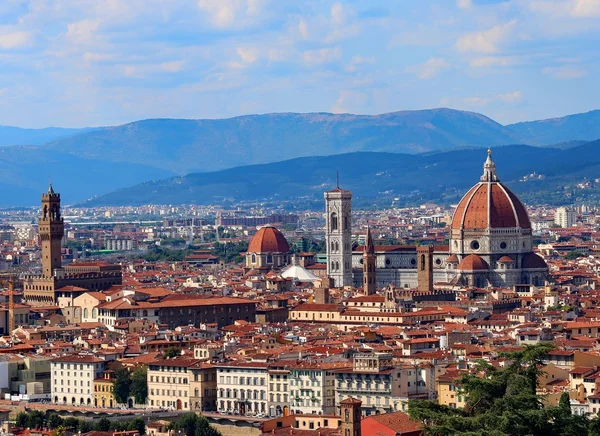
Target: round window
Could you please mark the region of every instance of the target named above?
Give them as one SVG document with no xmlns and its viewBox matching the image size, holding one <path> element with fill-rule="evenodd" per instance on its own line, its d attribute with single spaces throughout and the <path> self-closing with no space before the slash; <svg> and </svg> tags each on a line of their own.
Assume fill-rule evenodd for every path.
<svg viewBox="0 0 600 436">
<path fill-rule="evenodd" d="M 412 264 L 410 265 L 416 265 L 416 259 L 411 259 L 410 263 Z"/>
<path fill-rule="evenodd" d="M 505 242 L 501 242 L 500 244 L 500 248 L 504 250 L 505 249 L 507 248 L 507 243 Z"/>
<path fill-rule="evenodd" d="M 363 264 L 363 259 L 361 259 L 359 260 L 360 264 Z"/>
<path fill-rule="evenodd" d="M 441 265 L 442 262 L 441 259 L 439 259 L 439 258 L 435 260 L 436 265 Z"/>
<path fill-rule="evenodd" d="M 478 250 L 480 247 L 480 245 L 478 241 L 472 241 L 470 245 L 471 249 L 476 250 Z"/>
<path fill-rule="evenodd" d="M 385 262 L 386 265 L 390 265 L 391 264 L 391 260 L 390 259 L 386 259 Z"/>
</svg>

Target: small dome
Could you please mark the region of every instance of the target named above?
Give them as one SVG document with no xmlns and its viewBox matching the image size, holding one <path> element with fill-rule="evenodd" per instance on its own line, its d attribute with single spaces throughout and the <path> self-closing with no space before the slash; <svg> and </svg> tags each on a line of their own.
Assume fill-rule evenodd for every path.
<svg viewBox="0 0 600 436">
<path fill-rule="evenodd" d="M 543 258 L 538 255 L 534 253 L 528 253 L 523 257 L 522 262 L 522 268 L 527 269 L 546 269 L 547 265 Z"/>
<path fill-rule="evenodd" d="M 446 263 L 454 263 L 458 264 L 459 262 L 459 260 L 456 254 L 452 253 L 446 260 Z"/>
<path fill-rule="evenodd" d="M 458 266 L 459 270 L 467 271 L 486 270 L 490 269 L 487 262 L 479 256 L 474 254 L 471 254 L 462 259 L 462 260 Z"/>
<path fill-rule="evenodd" d="M 290 251 L 289 245 L 283 234 L 277 229 L 271 226 L 267 226 L 262 228 L 255 234 L 250 243 L 247 251 L 250 253 L 285 253 Z"/>
<path fill-rule="evenodd" d="M 507 255 L 503 256 L 497 261 L 500 263 L 510 263 L 514 262 L 514 258 L 513 260 L 510 256 L 505 256 Z"/>
</svg>

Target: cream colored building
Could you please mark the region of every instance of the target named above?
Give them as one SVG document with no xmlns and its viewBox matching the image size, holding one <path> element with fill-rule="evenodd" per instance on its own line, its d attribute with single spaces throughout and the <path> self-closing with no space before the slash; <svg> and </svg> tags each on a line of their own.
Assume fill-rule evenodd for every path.
<svg viewBox="0 0 600 436">
<path fill-rule="evenodd" d="M 105 301 L 106 301 L 106 295 L 100 292 L 87 292 L 73 299 L 73 306 L 81 308 L 81 322 L 98 322 L 98 305 Z"/>
<path fill-rule="evenodd" d="M 84 406 L 92 406 L 94 399 L 94 380 L 101 377 L 105 367 L 105 361 L 91 355 L 67 355 L 53 359 L 51 365 L 51 383 L 52 401 L 56 404 L 63 404 Z"/>
<path fill-rule="evenodd" d="M 197 359 L 193 359 L 184 357 L 177 357 L 168 359 L 161 359 L 151 363 L 148 366 L 148 407 L 156 409 L 164 408 L 176 410 L 191 410 L 190 386 L 191 380 L 194 376 L 191 368 L 200 363 Z"/>
<path fill-rule="evenodd" d="M 267 415 L 269 409 L 267 404 L 268 398 L 268 372 L 267 374 L 268 364 L 264 362 L 229 362 L 231 363 L 216 364 L 218 389 L 217 392 L 217 410 L 223 413 L 257 414 Z"/>
<path fill-rule="evenodd" d="M 191 371 L 189 397 L 190 395 L 190 409 L 195 412 L 210 411 L 215 411 L 217 403 L 217 385 L 216 368 L 211 364 L 207 362 L 198 362 L 188 368 Z"/>
</svg>

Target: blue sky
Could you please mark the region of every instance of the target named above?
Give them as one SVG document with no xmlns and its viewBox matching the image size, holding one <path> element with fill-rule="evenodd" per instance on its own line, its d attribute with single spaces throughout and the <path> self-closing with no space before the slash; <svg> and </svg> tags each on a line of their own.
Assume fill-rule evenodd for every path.
<svg viewBox="0 0 600 436">
<path fill-rule="evenodd" d="M 345 112 L 369 114 L 444 106 L 483 113 L 502 123 L 552 117 L 599 108 L 600 0 L 389 0 L 306 1 L 298 0 L 4 0 L 0 1 L 0 124 L 27 127 L 63 126 L 72 127 L 120 124 L 149 117 L 216 118 L 264 112 Z"/>
</svg>

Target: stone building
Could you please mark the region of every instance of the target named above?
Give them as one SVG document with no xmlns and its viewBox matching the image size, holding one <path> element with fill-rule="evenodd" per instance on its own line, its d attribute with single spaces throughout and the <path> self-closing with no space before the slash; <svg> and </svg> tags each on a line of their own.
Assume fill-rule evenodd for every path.
<svg viewBox="0 0 600 436">
<path fill-rule="evenodd" d="M 477 286 L 511 287 L 517 284 L 543 285 L 548 269 L 544 260 L 533 252 L 531 224 L 526 209 L 513 192 L 499 180 L 489 149 L 480 181 L 467 192 L 456 209 L 450 224 L 450 245 L 420 246 L 374 245 L 375 278 L 376 288 L 380 289 L 390 285 L 403 288 L 415 288 L 427 292 L 438 282 Z M 365 286 L 365 262 L 367 258 L 363 247 L 345 243 L 351 239 L 351 222 L 346 228 L 346 220 L 350 220 L 352 193 L 338 188 L 325 194 L 328 275 L 333 278 L 337 287 L 351 284 L 358 288 Z M 346 259 L 351 259 L 351 269 L 345 269 Z"/>
</svg>

